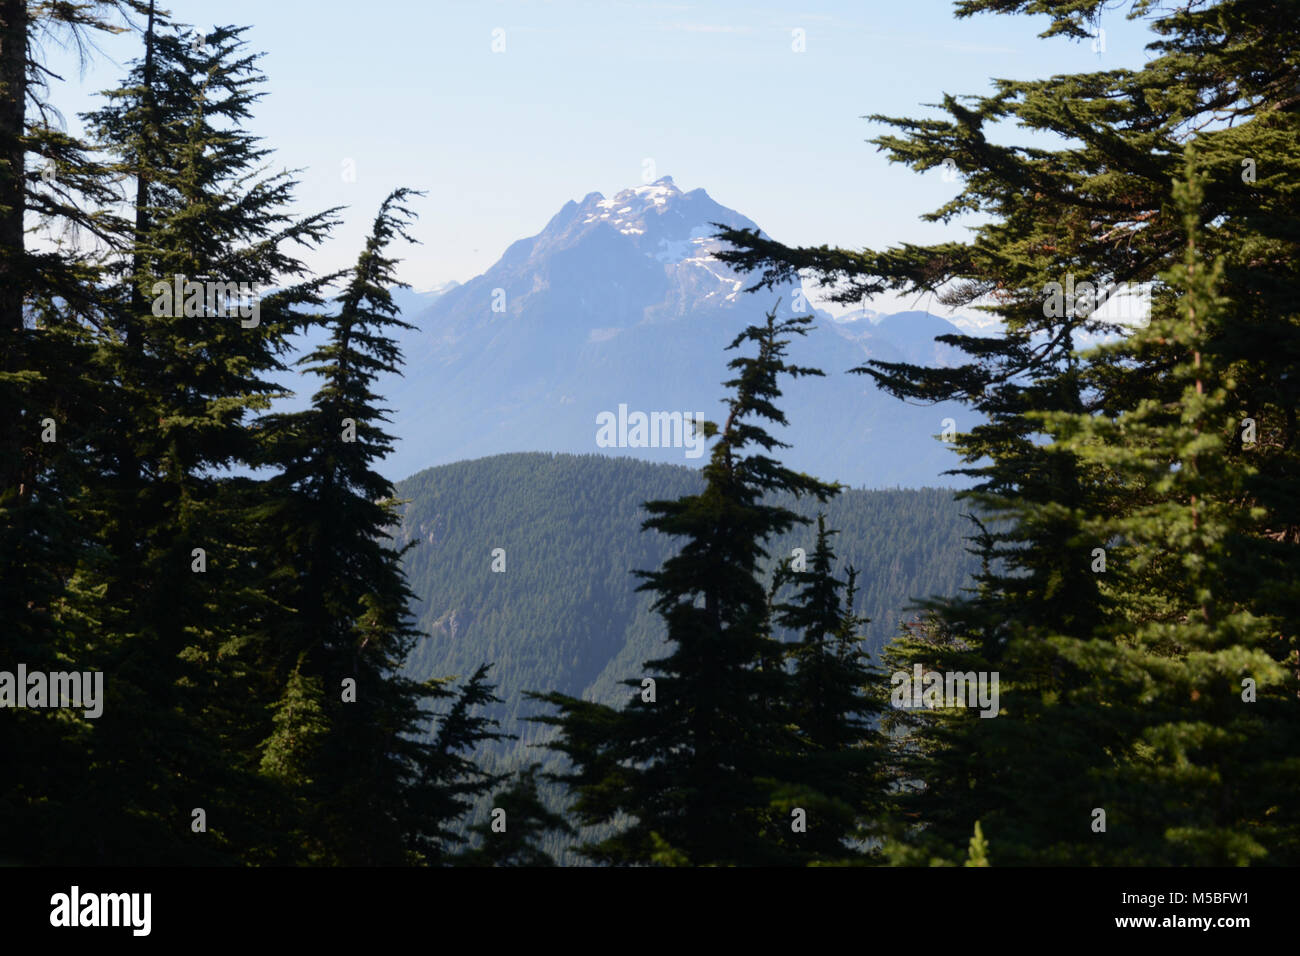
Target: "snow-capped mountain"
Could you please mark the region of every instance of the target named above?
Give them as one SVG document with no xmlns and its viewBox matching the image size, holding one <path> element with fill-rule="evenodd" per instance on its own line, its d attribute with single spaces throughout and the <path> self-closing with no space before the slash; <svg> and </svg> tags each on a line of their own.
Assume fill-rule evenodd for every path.
<svg viewBox="0 0 1300 956">
<path fill-rule="evenodd" d="M 802 286 L 755 294 L 743 291 L 752 281 L 718 260 L 717 225 L 757 229 L 755 222 L 713 200 L 702 188 L 684 192 L 668 177 L 606 197 L 597 192 L 565 204 L 537 235 L 514 242 L 486 273 L 441 292 L 427 307 L 402 316 L 419 328 L 402 336 L 406 376 L 377 384 L 394 413 L 392 430 L 402 441 L 384 466 L 393 479 L 436 464 L 514 450 L 621 454 L 698 466 L 706 460 L 702 447 L 691 448 L 678 423 L 698 415 L 721 422 L 732 339 L 772 308 L 815 317 L 815 329 L 788 350 L 791 361 L 824 369 L 826 377 L 784 381 L 781 403 L 791 427 L 774 431 L 793 447 L 781 455 L 788 464 L 829 479 L 870 486 L 955 484 L 939 473 L 958 464 L 949 448 L 934 439 L 949 417 L 965 428 L 960 408 L 908 406 L 878 392 L 868 377 L 845 373 L 868 358 L 944 363 L 952 350 L 933 342 L 934 335 L 957 330 L 943 319 L 919 312 L 884 317 L 878 324 L 838 322 L 811 307 Z M 638 412 L 650 426 L 638 431 Z"/>
<path fill-rule="evenodd" d="M 994 336 L 1000 334 L 1003 328 L 1002 320 L 986 313 L 971 315 L 961 315 L 953 317 L 949 321 L 963 333 L 968 335 L 986 337 Z"/>
</svg>

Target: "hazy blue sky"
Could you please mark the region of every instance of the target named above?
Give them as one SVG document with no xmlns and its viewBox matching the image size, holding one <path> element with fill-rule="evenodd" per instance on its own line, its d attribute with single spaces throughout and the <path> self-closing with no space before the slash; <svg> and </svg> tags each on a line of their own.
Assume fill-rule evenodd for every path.
<svg viewBox="0 0 1300 956">
<path fill-rule="evenodd" d="M 1105 50 L 1062 39 L 1040 40 L 1044 18 L 992 16 L 956 21 L 950 0 L 897 2 L 741 3 L 564 2 L 560 0 L 369 0 L 172 0 L 174 19 L 200 26 L 246 23 L 269 83 L 252 127 L 276 149 L 276 165 L 303 169 L 299 200 L 304 211 L 345 203 L 346 223 L 329 246 L 308 260 L 322 271 L 351 263 L 379 200 L 398 184 L 428 191 L 415 233 L 424 245 L 404 249 L 403 278 L 419 289 L 480 274 L 516 239 L 537 233 L 566 200 L 640 184 L 649 159 L 655 176 L 671 175 L 682 190 L 701 187 L 785 242 L 855 247 L 935 241 L 963 227 L 921 223 L 917 216 L 943 203 L 957 185 L 889 163 L 865 139 L 883 129 L 860 118 L 865 114 L 918 115 L 944 94 L 987 93 L 990 77 L 1024 78 L 1142 64 L 1151 35 L 1118 10 L 1104 18 Z M 139 43 L 129 37 L 102 42 L 105 55 L 80 77 L 73 61 L 53 48 L 47 52 L 66 72 L 53 97 L 77 129 L 76 113 L 95 105 L 94 92 L 115 84 Z M 804 30 L 806 51 L 794 52 L 794 30 Z M 355 163 L 356 182 L 344 181 L 343 161 Z M 504 52 L 493 52 L 494 30 L 503 30 Z"/>
</svg>

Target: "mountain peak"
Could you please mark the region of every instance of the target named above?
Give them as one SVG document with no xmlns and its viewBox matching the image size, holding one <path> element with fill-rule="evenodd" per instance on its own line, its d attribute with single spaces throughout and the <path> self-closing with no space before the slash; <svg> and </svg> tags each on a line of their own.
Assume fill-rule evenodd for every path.
<svg viewBox="0 0 1300 956">
<path fill-rule="evenodd" d="M 683 195 L 673 182 L 671 177 L 665 176 L 651 183 L 630 187 L 620 191 L 611 199 L 604 202 L 611 206 L 630 203 L 640 204 L 643 208 L 666 205 L 670 199 Z"/>
<path fill-rule="evenodd" d="M 624 188 L 608 200 L 599 191 L 565 204 L 540 234 L 515 242 L 487 272 L 421 306 L 421 328 L 401 340 L 416 374 L 400 381 L 393 429 L 404 438 L 400 455 L 389 468 L 411 471 L 437 462 L 532 448 L 579 453 L 593 452 L 598 415 L 615 408 L 727 412 L 717 404 L 718 368 L 725 368 L 727 348 L 741 329 L 759 321 L 778 299 L 781 317 L 794 314 L 795 279 L 768 294 L 747 294 L 747 279 L 718 257 L 717 223 L 755 229 L 755 223 L 696 188 L 683 192 L 668 176 Z M 856 453 L 867 439 L 874 448 L 901 447 L 925 434 L 955 406 L 898 409 L 854 377 L 836 376 L 829 392 L 810 382 L 790 383 L 790 421 L 803 423 L 792 467 L 858 484 L 926 484 L 952 463 L 942 442 L 903 457 Z M 878 328 L 866 322 L 830 323 L 806 301 L 798 309 L 818 319 L 817 328 L 801 346 L 800 363 L 837 373 L 871 358 L 931 366 L 953 364 L 945 347 L 935 345 L 934 334 L 957 331 L 939 318 L 916 312 Z M 681 450 L 665 445 L 647 457 L 681 457 Z M 465 414 L 437 415 L 450 402 L 465 407 Z"/>
</svg>

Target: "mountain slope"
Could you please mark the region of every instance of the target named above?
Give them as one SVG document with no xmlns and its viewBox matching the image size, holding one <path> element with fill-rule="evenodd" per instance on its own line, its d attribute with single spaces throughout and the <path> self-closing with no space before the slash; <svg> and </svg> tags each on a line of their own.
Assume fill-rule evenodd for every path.
<svg viewBox="0 0 1300 956">
<path fill-rule="evenodd" d="M 671 541 L 656 533 L 640 531 L 644 500 L 676 497 L 698 490 L 701 477 L 692 469 L 591 455 L 511 454 L 428 469 L 398 484 L 397 492 L 406 502 L 399 542 L 415 541 L 404 562 L 416 601 L 417 626 L 424 635 L 406 666 L 411 677 L 471 672 L 480 662 L 491 661 L 505 703 L 495 712 L 524 740 L 505 748 L 507 759 L 518 759 L 541 730 L 518 719 L 535 709 L 521 698 L 523 690 L 554 690 L 614 702 L 627 692 L 618 682 L 638 674 L 644 661 L 659 656 L 664 635 L 659 619 L 649 612 L 649 595 L 635 593 L 634 569 L 656 569 L 670 553 Z M 969 528 L 949 490 L 926 489 L 913 491 L 848 491 L 825 506 L 843 567 L 850 562 L 861 570 L 859 611 L 874 618 L 866 632 L 873 650 L 891 636 L 913 597 L 955 593 L 975 567 L 961 540 Z M 793 547 L 812 548 L 813 530 L 797 529 L 773 543 L 772 555 L 788 555 Z M 492 571 L 495 548 L 504 550 L 504 572 Z M 792 504 L 802 514 L 815 515 L 811 503 Z"/>
</svg>

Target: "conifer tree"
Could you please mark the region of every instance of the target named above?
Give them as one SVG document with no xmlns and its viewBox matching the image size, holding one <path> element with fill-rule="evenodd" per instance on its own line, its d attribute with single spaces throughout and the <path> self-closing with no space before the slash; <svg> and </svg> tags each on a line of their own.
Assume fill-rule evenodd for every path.
<svg viewBox="0 0 1300 956">
<path fill-rule="evenodd" d="M 314 740 L 306 802 L 311 808 L 300 839 L 319 842 L 324 862 L 369 865 L 441 861 L 455 837 L 453 826 L 496 781 L 465 755 L 481 742 L 501 737 L 477 711 L 496 700 L 483 665 L 456 695 L 441 681 L 415 682 L 398 673 L 416 637 L 408 609 L 412 598 L 391 531 L 400 521 L 390 482 L 373 468 L 392 448 L 392 437 L 382 429 L 387 415 L 372 387 L 379 375 L 399 371 L 402 354 L 388 330 L 412 327 L 400 319 L 392 298 L 396 261 L 386 251 L 393 239 L 407 238 L 409 189 L 397 189 L 383 201 L 366 244 L 338 299 L 338 315 L 330 320 L 330 338 L 297 363 L 322 380 L 309 409 L 262 418 L 263 465 L 276 468 L 259 521 L 276 532 L 277 542 L 266 541 L 273 569 L 293 569 L 267 580 L 277 603 L 288 610 L 264 659 L 269 670 L 287 677 L 278 711 L 283 721 L 263 752 L 264 766 L 276 765 L 285 739 Z M 326 688 L 319 713 L 301 706 L 291 720 L 289 710 L 305 679 Z M 431 737 L 425 701 L 455 697 L 453 705 Z"/>
<path fill-rule="evenodd" d="M 458 855 L 455 859 L 456 865 L 491 866 L 554 867 L 556 862 L 541 846 L 549 832 L 571 837 L 576 832 L 566 819 L 548 808 L 543 801 L 537 782 L 540 765 L 533 763 L 517 772 L 508 788 L 493 796 L 493 818 L 469 827 L 470 832 L 478 836 L 479 845 Z"/>
<path fill-rule="evenodd" d="M 48 95 L 45 42 L 68 40 L 87 55 L 94 34 L 123 32 L 113 14 L 133 5 L 113 2 L 53 4 L 8 0 L 0 5 L 0 404 L 7 410 L 0 425 L 0 621 L 5 622 L 0 657 L 6 670 L 21 662 L 34 672 L 94 667 L 89 653 L 94 621 L 70 611 L 68 580 L 90 549 L 79 492 L 92 475 L 91 456 L 103 386 L 85 371 L 92 361 L 93 331 L 102 314 L 98 299 L 101 244 L 116 228 L 119 219 L 104 207 L 115 196 L 108 171 L 78 138 L 67 133 Z M 94 722 L 39 709 L 7 711 L 0 734 L 0 838 L 11 860 L 51 863 L 79 850 L 78 821 L 86 817 L 74 803 L 84 786 L 84 746 Z"/>
<path fill-rule="evenodd" d="M 299 219 L 285 212 L 295 186 L 290 173 L 263 174 L 268 151 L 240 128 L 260 94 L 256 57 L 246 55 L 240 27 L 179 34 L 155 3 L 122 3 L 143 15 L 144 55 L 105 107 L 85 117 L 105 162 L 50 126 L 38 95 L 40 124 L 23 135 L 21 106 L 34 84 L 1 90 L 0 140 L 6 155 L 34 152 L 52 163 L 52 177 L 0 162 L 4 195 L 23 201 L 0 210 L 6 228 L 29 210 L 54 228 L 78 228 L 100 243 L 88 251 L 72 243 L 38 255 L 6 246 L 1 264 L 5 318 L 0 393 L 15 397 L 17 416 L 6 418 L 0 499 L 0 614 L 16 623 L 12 649 L 31 666 L 107 672 L 103 716 L 90 723 L 31 710 L 4 724 L 0 750 L 26 765 L 0 786 L 6 852 L 22 861 L 126 863 L 439 862 L 459 839 L 459 822 L 497 780 L 466 755 L 498 734 L 477 711 L 496 701 L 484 666 L 455 691 L 447 679 L 416 683 L 397 674 L 411 638 L 400 555 L 387 540 L 398 513 L 387 482 L 369 467 L 390 448 L 369 384 L 401 361 L 384 328 L 392 323 L 392 264 L 382 249 L 402 228 L 404 190 L 386 202 L 334 319 L 315 312 L 333 276 L 310 278 L 292 250 L 321 243 L 335 219 L 333 210 Z M 254 417 L 284 393 L 274 382 L 296 331 L 329 322 L 336 336 L 307 358 L 327 380 L 311 411 L 296 418 Z M 23 31 L 60 19 L 76 29 L 106 29 L 94 3 L 0 6 L 6 78 L 16 49 L 34 67 Z M 47 421 L 60 437 L 42 447 L 29 426 Z M 452 702 L 434 731 L 429 700 Z M 274 480 L 235 472 L 259 467 L 283 469 Z M 10 292 L 23 313 L 10 323 Z"/>
<path fill-rule="evenodd" d="M 1275 535 L 1266 501 L 1274 489 L 1261 476 L 1251 440 L 1241 438 L 1253 428 L 1271 436 L 1285 425 L 1268 410 L 1249 425 L 1234 387 L 1264 356 L 1242 351 L 1242 312 L 1250 312 L 1222 294 L 1224 259 L 1208 260 L 1201 248 L 1205 176 L 1189 146 L 1184 177 L 1173 189 L 1186 240 L 1185 258 L 1162 277 L 1178 300 L 1155 311 L 1149 324 L 1103 350 L 1122 358 L 1117 368 L 1139 368 L 1152 351 L 1176 358 L 1140 400 L 1114 414 L 1044 417 L 1056 439 L 1115 474 L 1131 492 L 1114 512 L 1087 516 L 1090 535 L 1108 542 L 1108 583 L 1119 607 L 1094 635 L 1064 635 L 1055 640 L 1061 657 L 1092 675 L 1089 712 L 1115 725 L 1126 741 L 1115 765 L 1097 780 L 1098 806 L 1107 809 L 1106 858 L 1121 863 L 1200 865 L 1294 864 L 1300 850 L 1300 820 L 1289 797 L 1299 782 L 1294 756 L 1299 737 L 1294 617 L 1288 615 L 1300 562 L 1298 543 Z"/>
<path fill-rule="evenodd" d="M 282 835 L 268 824 L 276 797 L 258 774 L 257 744 L 268 732 L 264 676 L 255 664 L 272 618 L 262 581 L 270 566 L 256 554 L 258 528 L 251 519 L 262 494 L 257 481 L 225 472 L 257 463 L 259 435 L 249 425 L 281 390 L 272 381 L 293 333 L 310 321 L 295 308 L 317 303 L 320 280 L 311 280 L 291 251 L 323 240 L 333 219 L 329 212 L 296 220 L 285 211 L 294 184 L 289 174 L 258 175 L 267 151 L 239 127 L 259 95 L 255 58 L 244 56 L 240 28 L 222 27 L 205 37 L 183 36 L 151 8 L 143 39 L 146 53 L 105 107 L 86 117 L 99 147 L 113 158 L 113 171 L 129 180 L 130 215 L 106 264 L 99 298 L 104 315 L 91 368 L 106 386 L 93 449 L 94 476 L 82 505 L 96 543 L 70 584 L 85 599 L 76 612 L 94 619 L 93 663 L 107 672 L 107 704 L 87 748 L 95 784 L 88 788 L 91 817 L 112 840 L 90 837 L 91 853 L 104 862 L 187 862 L 272 859 L 281 851 Z M 209 813 L 212 826 L 199 837 L 191 826 L 195 808 Z"/>
<path fill-rule="evenodd" d="M 16 509 L 32 501 L 42 450 L 31 438 L 32 421 L 26 409 L 49 409 L 49 403 L 28 397 L 28 389 L 44 387 L 48 392 L 74 384 L 75 365 L 63 364 L 67 354 L 53 351 L 35 326 L 31 306 L 45 297 L 60 297 L 65 311 L 81 318 L 92 299 L 93 275 L 83 254 L 60 243 L 54 251 L 37 251 L 27 239 L 25 217 L 36 216 L 55 236 L 76 228 L 100 235 L 101 212 L 95 209 L 110 193 L 107 178 L 77 139 L 58 128 L 58 114 L 49 101 L 47 80 L 51 73 L 43 58 L 43 42 L 69 39 L 85 57 L 95 33 L 119 33 L 127 29 L 109 19 L 113 13 L 137 8 L 136 3 L 105 0 L 71 3 L 32 3 L 27 0 L 0 1 L 0 399 L 11 412 L 0 427 L 0 507 Z M 54 313 L 43 316 L 47 324 L 59 316 Z"/>
<path fill-rule="evenodd" d="M 806 833 L 791 841 L 813 859 L 844 860 L 862 853 L 855 841 L 881 810 L 879 798 L 882 749 L 871 726 L 881 707 L 867 689 L 879 682 L 880 676 L 868 665 L 858 629 L 868 620 L 852 611 L 857 592 L 857 571 L 850 566 L 843 581 L 834 576 L 835 553 L 829 538 L 838 532 L 826 528 L 825 514 L 818 514 L 816 542 L 806 570 L 787 570 L 786 577 L 799 587 L 792 600 L 777 605 L 776 623 L 797 633 L 797 641 L 788 647 L 793 670 L 786 705 L 789 722 L 797 728 L 800 749 L 793 773 L 798 787 L 784 794 L 779 804 L 787 817 L 796 808 L 804 809 L 809 819 Z"/>
<path fill-rule="evenodd" d="M 1232 332 L 1222 337 L 1225 360 L 1233 362 L 1227 404 L 1267 426 L 1269 438 L 1247 453 L 1239 445 L 1224 452 L 1233 460 L 1253 454 L 1252 509 L 1259 509 L 1251 567 L 1267 567 L 1273 580 L 1292 580 L 1296 529 L 1294 428 L 1297 379 L 1287 371 L 1298 332 L 1289 293 L 1297 281 L 1295 221 L 1298 165 L 1296 22 L 1281 6 L 1224 0 L 1212 4 L 1134 7 L 1152 18 L 1152 58 L 1139 70 L 1111 70 L 1032 81 L 998 80 L 992 96 L 944 99 L 945 120 L 875 118 L 901 131 L 874 140 L 896 160 L 923 171 L 954 162 L 966 179 L 959 195 L 926 218 L 945 221 L 967 211 L 987 214 L 971 241 L 854 252 L 823 247 L 795 249 L 740 229 L 722 234 L 737 247 L 721 256 L 742 268 L 760 270 L 759 289 L 804 270 L 833 287 L 845 302 L 884 291 L 932 292 L 943 302 L 995 312 L 1005 323 L 1000 336 L 943 336 L 971 357 L 965 364 L 942 370 L 873 361 L 865 369 L 883 389 L 912 400 L 961 399 L 971 407 L 971 423 L 955 444 L 977 486 L 968 496 L 985 525 L 977 541 L 986 569 L 972 595 L 940 605 L 930 667 L 1000 672 L 1003 712 L 996 721 L 940 714 L 922 719 L 918 753 L 926 760 L 925 787 L 901 798 L 946 859 L 960 858 L 977 819 L 988 837 L 992 862 L 1101 862 L 1116 845 L 1084 836 L 1098 781 L 1110 778 L 1134 739 L 1112 704 L 1098 700 L 1092 686 L 1095 670 L 1123 658 L 1117 615 L 1130 615 L 1129 631 L 1174 612 L 1162 599 L 1123 593 L 1108 584 L 1112 541 L 1099 535 L 1148 491 L 1073 441 L 1043 442 L 1046 423 L 1134 410 L 1183 359 L 1173 338 L 1148 340 L 1141 353 L 1077 352 L 1081 334 L 1132 332 L 1133 320 L 1104 320 L 1095 306 L 1122 283 L 1153 283 L 1152 312 L 1170 310 L 1179 294 L 1161 277 L 1183 257 L 1185 234 L 1172 183 L 1181 178 L 1184 143 L 1195 140 L 1198 168 L 1205 172 L 1203 254 L 1224 260 L 1219 293 L 1233 304 Z M 957 14 L 1036 12 L 1049 16 L 1047 34 L 1085 39 L 1104 10 L 1100 0 L 968 0 Z M 993 141 L 992 126 L 1008 121 L 1067 141 L 1058 148 L 1001 146 Z M 1295 590 L 1280 587 L 1255 600 L 1255 614 L 1295 612 Z M 1108 632 L 1108 645 L 1086 661 L 1064 643 Z M 1064 299 L 1061 289 L 1091 281 L 1096 293 Z M 1178 567 L 1169 554 L 1157 561 L 1147 567 L 1169 575 Z M 1275 646 L 1282 657 L 1293 652 L 1294 636 L 1284 633 Z"/>
<path fill-rule="evenodd" d="M 539 697 L 557 707 L 561 714 L 536 719 L 560 728 L 552 747 L 568 755 L 574 771 L 560 776 L 577 794 L 575 808 L 587 824 L 630 819 L 626 826 L 581 851 L 593 859 L 617 863 L 651 863 L 666 857 L 695 864 L 766 864 L 798 862 L 788 845 L 789 819 L 773 811 L 774 794 L 788 783 L 797 743 L 777 702 L 786 700 L 788 676 L 784 668 L 762 667 L 764 660 L 782 659 L 781 646 L 769 635 L 766 593 L 759 577 L 766 539 L 808 519 L 762 500 L 776 491 L 827 499 L 835 487 L 783 467 L 770 454 L 784 445 L 766 432 L 762 422 L 786 423 L 777 405 L 779 377 L 822 374 L 785 361 L 789 337 L 805 334 L 808 317 L 778 319 L 773 311 L 764 325 L 747 327 L 728 348 L 754 343 L 757 355 L 732 359 L 728 417 L 721 430 L 706 424 L 706 434 L 719 436 L 704 472 L 705 489 L 678 500 L 648 502 L 644 526 L 684 540 L 679 552 L 655 572 L 637 572 L 644 579 L 639 588 L 656 594 L 654 609 L 665 621 L 671 654 L 647 663 L 645 676 L 624 682 L 637 693 L 621 711 L 554 693 Z"/>
</svg>

